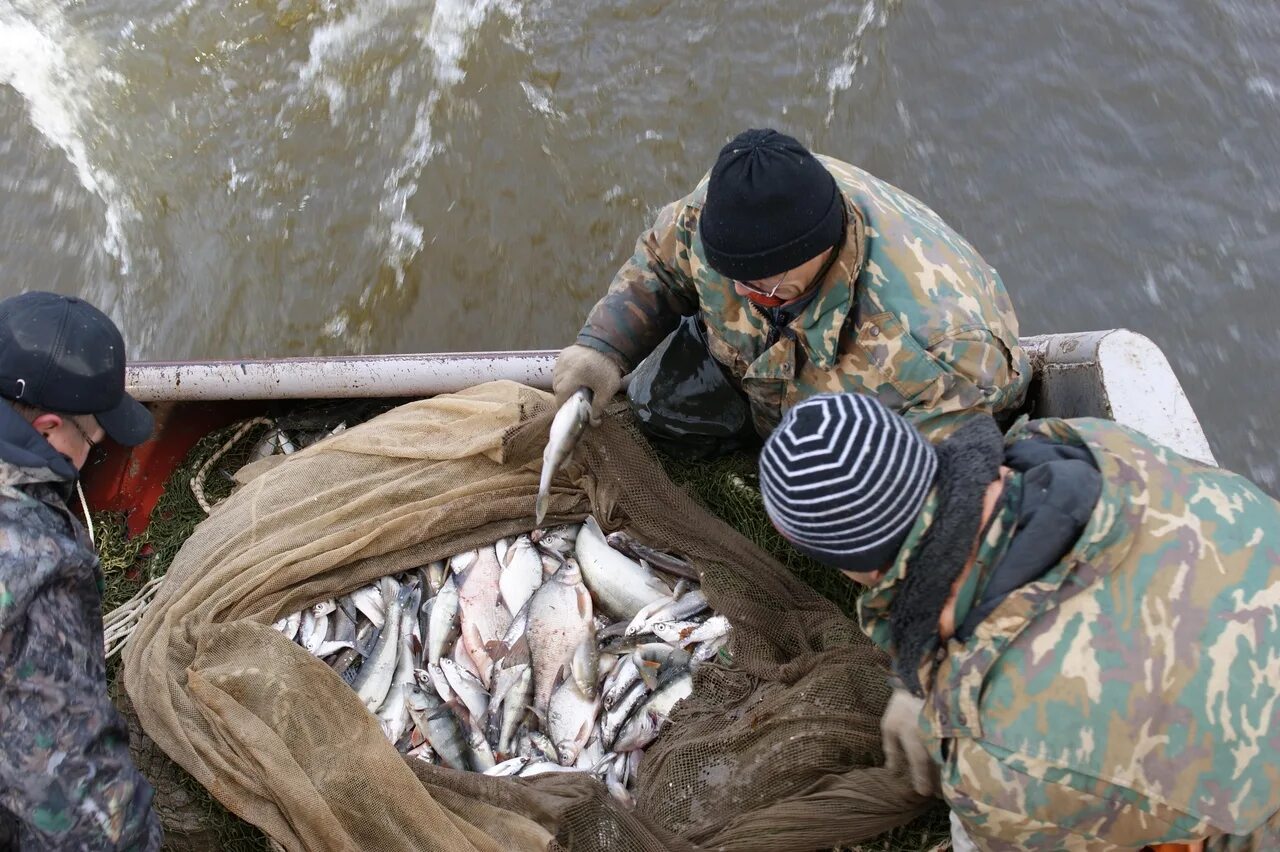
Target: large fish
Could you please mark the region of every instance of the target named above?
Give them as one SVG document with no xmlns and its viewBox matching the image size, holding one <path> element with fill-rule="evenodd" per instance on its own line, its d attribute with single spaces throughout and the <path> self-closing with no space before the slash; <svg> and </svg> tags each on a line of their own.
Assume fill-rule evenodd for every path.
<svg viewBox="0 0 1280 852">
<path fill-rule="evenodd" d="M 528 624 L 526 635 L 533 664 L 535 685 L 534 705 L 536 713 L 544 720 L 556 678 L 562 667 L 568 662 L 579 645 L 591 635 L 594 626 L 592 600 L 575 562 L 570 560 L 540 587 L 528 604 Z"/>
<path fill-rule="evenodd" d="M 547 444 L 544 449 L 539 487 L 535 504 L 536 524 L 541 525 L 548 507 L 551 480 L 571 454 L 591 417 L 592 390 L 584 387 L 578 389 L 558 410 L 552 421 Z"/>
<path fill-rule="evenodd" d="M 458 593 L 461 611 L 461 641 L 478 669 L 482 683 L 487 689 L 490 684 L 494 653 L 512 620 L 511 614 L 500 600 L 500 582 L 502 567 L 493 546 L 480 548 L 477 559 L 461 572 L 455 567 L 455 574 L 459 579 Z"/>
<path fill-rule="evenodd" d="M 600 527 L 593 517 L 589 516 L 578 533 L 575 550 L 584 581 L 594 596 L 612 617 L 630 622 L 645 607 L 657 600 L 671 597 L 671 590 L 655 575 L 639 564 L 609 546 Z"/>
</svg>

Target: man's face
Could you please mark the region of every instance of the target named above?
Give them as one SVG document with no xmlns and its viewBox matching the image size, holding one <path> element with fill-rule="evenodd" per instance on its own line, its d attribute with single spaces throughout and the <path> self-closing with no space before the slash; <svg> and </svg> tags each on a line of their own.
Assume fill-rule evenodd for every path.
<svg viewBox="0 0 1280 852">
<path fill-rule="evenodd" d="M 881 569 L 876 571 L 865 571 L 859 572 L 844 570 L 841 572 L 850 579 L 862 586 L 868 588 L 874 587 L 885 574 L 887 569 Z"/>
<path fill-rule="evenodd" d="M 106 438 L 105 431 L 91 415 L 66 415 L 50 413 L 42 413 L 31 422 L 33 426 L 55 450 L 67 457 L 78 470 L 83 468 L 94 448 Z"/>
<path fill-rule="evenodd" d="M 757 295 L 770 295 L 783 301 L 790 301 L 802 295 L 834 251 L 834 247 L 826 250 L 797 267 L 769 278 L 750 281 L 734 281 L 735 290 L 740 296 Z"/>
</svg>

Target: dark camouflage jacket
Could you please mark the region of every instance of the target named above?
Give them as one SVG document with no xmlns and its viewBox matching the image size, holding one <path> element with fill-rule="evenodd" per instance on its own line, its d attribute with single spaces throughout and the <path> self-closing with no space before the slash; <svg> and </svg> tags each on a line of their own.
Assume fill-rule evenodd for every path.
<svg viewBox="0 0 1280 852">
<path fill-rule="evenodd" d="M 828 157 L 818 157 L 835 178 L 846 204 L 846 238 L 810 302 L 783 328 L 774 327 L 764 313 L 734 291 L 733 284 L 706 265 L 698 228 L 706 191 L 706 176 L 690 195 L 665 207 L 637 243 L 635 255 L 618 271 L 606 295 L 595 306 L 575 342 L 608 354 L 629 371 L 676 327 L 681 315 L 699 314 L 706 327 L 708 348 L 749 397 L 756 430 L 765 435 L 774 428 L 785 410 L 811 395 L 828 392 L 872 393 L 935 440 L 945 436 L 970 412 L 1002 414 L 1020 405 L 1031 373 L 1026 355 L 1019 345 L 1017 319 L 999 276 L 964 239 L 915 198 L 853 166 Z"/>
<path fill-rule="evenodd" d="M 159 850 L 162 830 L 151 806 L 152 788 L 131 763 L 126 727 L 108 699 L 104 656 L 100 568 L 82 525 L 67 511 L 66 500 L 78 474 L 10 405 L 0 402 L 0 732 L 0 847 L 37 850 Z"/>
<path fill-rule="evenodd" d="M 1280 842 L 1280 505 L 1242 476 L 1193 462 L 1117 423 L 1095 419 L 1046 419 L 1014 426 L 1006 442 L 1038 438 L 1089 450 L 1103 479 L 1101 494 L 1074 546 L 1051 569 L 1006 597 L 964 642 L 953 638 L 921 672 L 927 691 L 921 720 L 941 767 L 944 796 L 983 850 L 1136 850 L 1147 844 L 1207 839 L 1208 850 L 1278 850 Z M 937 498 L 931 494 L 889 573 L 858 600 L 862 626 L 879 646 L 891 651 L 889 614 L 909 556 L 930 525 Z M 998 563 L 1016 530 L 1005 510 L 995 514 L 975 558 L 978 572 Z"/>
</svg>

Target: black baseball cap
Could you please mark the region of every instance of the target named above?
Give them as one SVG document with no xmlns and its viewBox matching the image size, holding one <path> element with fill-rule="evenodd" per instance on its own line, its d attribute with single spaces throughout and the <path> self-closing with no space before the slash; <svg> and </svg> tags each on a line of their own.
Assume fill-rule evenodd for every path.
<svg viewBox="0 0 1280 852">
<path fill-rule="evenodd" d="M 130 448 L 148 440 L 155 425 L 151 413 L 125 391 L 126 352 L 122 335 L 110 318 L 84 300 L 36 290 L 0 301 L 0 397 L 61 414 L 92 414 L 111 439 Z"/>
</svg>

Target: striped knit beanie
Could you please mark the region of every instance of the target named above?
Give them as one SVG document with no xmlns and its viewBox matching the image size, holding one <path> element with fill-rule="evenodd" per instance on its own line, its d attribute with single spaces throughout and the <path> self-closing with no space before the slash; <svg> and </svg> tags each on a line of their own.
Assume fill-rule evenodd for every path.
<svg viewBox="0 0 1280 852">
<path fill-rule="evenodd" d="M 774 526 L 801 551 L 834 568 L 854 571 L 874 571 L 887 566 L 896 555 L 911 528 L 932 485 L 938 464 L 935 449 L 912 425 L 872 397 L 855 393 L 816 395 L 791 408 L 767 440 L 760 455 L 760 486 L 766 509 Z"/>
</svg>

